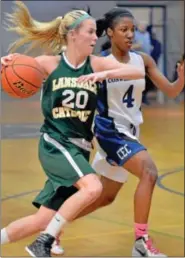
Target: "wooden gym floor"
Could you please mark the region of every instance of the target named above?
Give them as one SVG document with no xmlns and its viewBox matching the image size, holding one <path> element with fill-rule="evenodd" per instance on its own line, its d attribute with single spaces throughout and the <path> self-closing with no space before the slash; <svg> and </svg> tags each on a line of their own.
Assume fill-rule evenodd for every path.
<svg viewBox="0 0 185 258">
<path fill-rule="evenodd" d="M 169 106 L 151 106 L 143 108 L 145 121 L 141 131 L 141 142 L 148 147 L 149 152 L 155 161 L 159 170 L 159 179 L 155 190 L 151 212 L 150 221 L 150 233 L 158 247 L 169 256 L 184 256 L 184 104 L 174 104 Z M 1 223 L 2 228 L 12 221 L 24 216 L 32 214 L 36 211 L 31 202 L 38 190 L 42 188 L 45 178 L 41 168 L 37 157 L 38 129 L 42 121 L 42 118 L 38 96 L 28 100 L 13 100 L 3 95 L 2 98 L 2 112 L 1 121 L 2 135 L 1 150 L 2 156 L 1 195 L 2 199 L 1 204 Z M 133 196 L 137 181 L 131 174 L 128 183 L 124 186 L 115 202 L 108 207 L 99 210 L 69 225 L 62 239 L 62 243 L 65 250 L 65 256 L 130 256 L 133 243 Z M 31 242 L 36 237 L 33 236 L 16 243 L 1 247 L 1 256 L 5 257 L 28 256 L 24 249 L 25 245 Z"/>
</svg>

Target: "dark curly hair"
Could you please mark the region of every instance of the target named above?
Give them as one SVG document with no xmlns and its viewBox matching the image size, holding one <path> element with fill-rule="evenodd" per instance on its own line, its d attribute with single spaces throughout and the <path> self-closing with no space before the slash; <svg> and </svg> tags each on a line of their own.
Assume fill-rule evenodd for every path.
<svg viewBox="0 0 185 258">
<path fill-rule="evenodd" d="M 96 20 L 97 28 L 97 36 L 100 37 L 105 33 L 106 33 L 107 29 L 109 28 L 113 29 L 118 22 L 119 22 L 120 18 L 125 17 L 130 17 L 134 19 L 134 17 L 130 11 L 126 9 L 115 7 L 113 9 L 106 13 L 104 15 L 102 18 Z"/>
</svg>

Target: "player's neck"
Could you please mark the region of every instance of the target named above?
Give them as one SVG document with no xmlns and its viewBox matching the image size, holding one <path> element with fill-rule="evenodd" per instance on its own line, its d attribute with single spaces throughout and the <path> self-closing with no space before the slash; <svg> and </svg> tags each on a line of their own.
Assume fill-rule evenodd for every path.
<svg viewBox="0 0 185 258">
<path fill-rule="evenodd" d="M 111 52 L 112 54 L 119 62 L 124 63 L 128 63 L 130 59 L 129 53 L 130 52 L 126 51 L 125 52 L 116 47 L 117 46 L 112 45 Z"/>
<path fill-rule="evenodd" d="M 80 54 L 79 51 L 73 48 L 67 47 L 67 48 L 64 53 L 65 53 L 65 56 L 69 62 L 71 64 L 75 67 L 77 67 L 84 62 L 87 58 L 87 56 L 83 55 Z"/>
</svg>

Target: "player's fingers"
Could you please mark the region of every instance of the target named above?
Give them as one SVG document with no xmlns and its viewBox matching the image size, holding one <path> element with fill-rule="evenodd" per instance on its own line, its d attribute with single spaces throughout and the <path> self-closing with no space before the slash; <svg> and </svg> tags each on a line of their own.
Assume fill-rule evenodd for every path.
<svg viewBox="0 0 185 258">
<path fill-rule="evenodd" d="M 8 64 L 10 60 L 10 59 L 5 58 L 1 58 L 1 65 L 4 66 L 8 66 Z"/>
</svg>

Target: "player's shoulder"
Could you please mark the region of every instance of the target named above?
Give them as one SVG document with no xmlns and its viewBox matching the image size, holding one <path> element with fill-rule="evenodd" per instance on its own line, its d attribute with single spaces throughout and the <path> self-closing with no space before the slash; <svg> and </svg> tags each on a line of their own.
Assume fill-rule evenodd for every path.
<svg viewBox="0 0 185 258">
<path fill-rule="evenodd" d="M 94 62 L 99 62 L 100 61 L 101 63 L 102 60 L 106 60 L 106 57 L 95 55 L 90 55 L 90 60 Z"/>
<path fill-rule="evenodd" d="M 94 55 L 91 55 L 90 57 L 91 65 L 94 71 L 96 72 L 100 72 L 105 70 L 112 69 L 111 67 L 109 68 L 106 67 L 110 66 L 110 60 L 109 63 L 107 57 L 98 56 Z"/>
<path fill-rule="evenodd" d="M 130 52 L 134 53 L 142 58 L 144 62 L 150 59 L 151 59 L 151 56 L 149 54 L 139 51 L 135 51 L 133 50 Z"/>
<path fill-rule="evenodd" d="M 55 56 L 51 55 L 43 55 L 35 57 L 35 59 L 43 69 L 44 73 L 47 75 L 51 73 L 50 71 L 54 69 L 53 67 L 57 67 L 61 59 L 61 56 L 59 55 Z"/>
<path fill-rule="evenodd" d="M 39 56 L 35 57 L 35 58 L 37 62 L 42 64 L 49 61 L 52 62 L 50 61 L 55 61 L 56 62 L 60 60 L 61 58 L 61 56 L 59 55 L 56 56 L 52 55 L 43 55 Z"/>
<path fill-rule="evenodd" d="M 147 54 L 143 52 L 139 51 L 132 50 L 131 49 L 130 54 L 133 58 L 135 60 L 139 60 L 139 62 L 145 66 L 146 66 L 149 61 L 150 61 L 151 57 Z"/>
<path fill-rule="evenodd" d="M 143 55 L 144 53 L 140 51 L 134 50 L 130 50 L 129 53 L 130 55 L 136 57 L 143 58 Z"/>
</svg>

